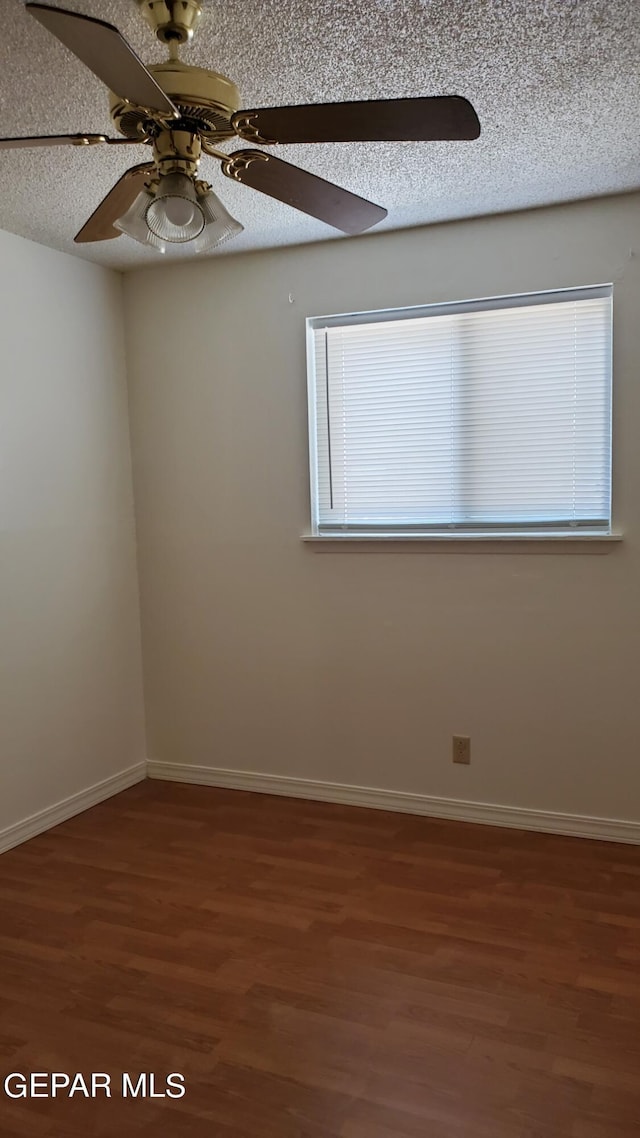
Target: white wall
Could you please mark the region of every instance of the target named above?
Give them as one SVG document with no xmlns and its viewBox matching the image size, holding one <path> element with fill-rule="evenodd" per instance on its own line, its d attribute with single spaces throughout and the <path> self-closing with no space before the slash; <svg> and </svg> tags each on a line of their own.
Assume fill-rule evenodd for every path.
<svg viewBox="0 0 640 1138">
<path fill-rule="evenodd" d="M 132 425 L 141 572 L 149 753 L 154 760 L 265 772 L 530 808 L 640 820 L 640 769 L 638 762 L 640 647 L 640 272 L 630 251 L 640 232 L 640 197 L 636 195 L 469 222 L 136 272 L 126 280 Z M 309 525 L 304 317 L 311 315 L 612 281 L 615 286 L 615 518 L 626 540 L 603 553 L 318 553 L 298 540 Z M 451 765 L 451 734 L 471 734 L 472 766 Z"/>
<path fill-rule="evenodd" d="M 113 273 L 5 233 L 0 237 L 0 831 L 145 759 L 136 566 L 120 277 Z"/>
</svg>

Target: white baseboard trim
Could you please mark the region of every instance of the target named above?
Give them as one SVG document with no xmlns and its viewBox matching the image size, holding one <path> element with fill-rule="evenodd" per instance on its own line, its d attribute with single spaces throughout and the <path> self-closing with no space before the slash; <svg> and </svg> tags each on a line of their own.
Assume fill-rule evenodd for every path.
<svg viewBox="0 0 640 1138">
<path fill-rule="evenodd" d="M 147 775 L 147 764 L 143 761 L 132 766 L 29 817 L 0 831 L 0 854 L 57 825 L 110 797 L 145 779 Z"/>
<path fill-rule="evenodd" d="M 338 803 L 481 824 L 640 845 L 640 822 L 559 813 L 422 795 L 252 772 L 221 769 L 185 764 L 149 761 L 147 769 L 148 778 Z"/>
</svg>

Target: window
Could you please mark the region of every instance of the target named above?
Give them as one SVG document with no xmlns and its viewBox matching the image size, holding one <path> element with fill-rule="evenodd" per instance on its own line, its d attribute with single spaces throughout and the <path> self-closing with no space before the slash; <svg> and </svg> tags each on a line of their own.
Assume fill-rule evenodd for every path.
<svg viewBox="0 0 640 1138">
<path fill-rule="evenodd" d="M 313 533 L 320 535 L 409 535 L 459 532 L 469 534 L 610 532 L 612 287 L 610 285 L 308 320 L 309 408 Z"/>
</svg>

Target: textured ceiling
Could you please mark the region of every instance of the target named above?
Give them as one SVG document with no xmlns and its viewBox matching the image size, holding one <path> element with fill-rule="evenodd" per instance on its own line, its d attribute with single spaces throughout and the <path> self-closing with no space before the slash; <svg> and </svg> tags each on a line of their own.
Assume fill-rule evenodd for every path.
<svg viewBox="0 0 640 1138">
<path fill-rule="evenodd" d="M 402 96 L 460 94 L 472 100 L 483 127 L 479 141 L 454 143 L 341 144 L 279 147 L 276 154 L 389 208 L 389 216 L 378 229 L 390 229 L 624 191 L 640 187 L 640 0 L 204 0 L 204 17 L 192 47 L 183 52 L 184 60 L 227 73 L 240 88 L 243 107 Z M 72 237 L 126 167 L 148 159 L 147 147 L 27 150 L 0 152 L 0 228 L 116 268 L 161 261 L 160 255 L 126 238 L 78 247 Z M 106 93 L 97 79 L 25 11 L 21 0 L 0 0 L 3 34 L 0 43 L 0 133 L 6 136 L 74 132 L 111 133 Z M 246 228 L 221 254 L 331 238 L 336 231 L 223 176 L 216 161 L 205 157 L 200 171 Z M 59 0 L 59 5 L 115 23 L 145 62 L 160 62 L 166 54 L 144 22 L 134 0 Z"/>
</svg>

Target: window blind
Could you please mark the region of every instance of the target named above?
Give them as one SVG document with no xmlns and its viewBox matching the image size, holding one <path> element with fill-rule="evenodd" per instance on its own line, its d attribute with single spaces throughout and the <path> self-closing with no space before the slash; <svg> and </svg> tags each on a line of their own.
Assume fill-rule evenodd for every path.
<svg viewBox="0 0 640 1138">
<path fill-rule="evenodd" d="M 601 529 L 610 526 L 612 287 L 598 287 L 345 317 L 314 318 L 308 321 L 312 508 L 315 532 L 378 532 L 530 530 Z"/>
</svg>

